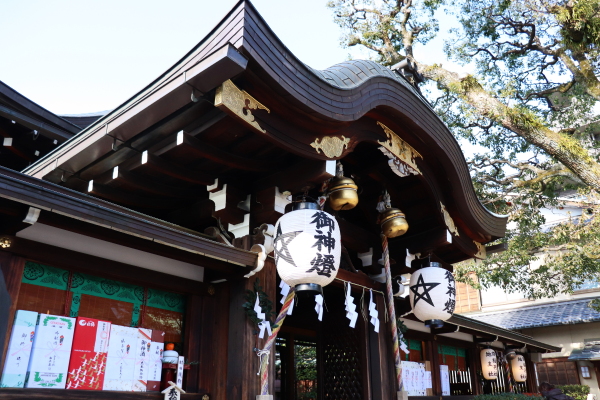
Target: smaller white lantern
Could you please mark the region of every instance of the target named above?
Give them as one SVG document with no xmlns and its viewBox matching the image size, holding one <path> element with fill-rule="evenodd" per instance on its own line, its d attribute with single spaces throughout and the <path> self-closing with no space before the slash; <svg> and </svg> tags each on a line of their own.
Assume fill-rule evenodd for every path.
<svg viewBox="0 0 600 400">
<path fill-rule="evenodd" d="M 339 227 L 335 218 L 331 215 L 318 209 L 316 203 L 302 202 L 295 204 L 295 210 L 280 217 L 275 226 L 274 251 L 277 270 L 282 280 L 297 291 L 307 291 L 322 292 L 322 287 L 332 282 L 338 273 L 341 255 L 341 237 Z"/>
<path fill-rule="evenodd" d="M 425 326 L 435 328 L 443 326 L 443 321 L 447 320 L 453 315 L 455 307 L 455 281 L 451 272 L 442 268 L 438 262 L 431 262 L 429 267 L 423 268 L 416 271 L 411 275 L 410 282 L 410 301 L 413 312 L 418 319 L 424 322 Z"/>
<path fill-rule="evenodd" d="M 521 383 L 526 382 L 527 376 L 526 364 L 524 356 L 518 353 L 515 358 L 511 360 L 511 364 L 512 372 L 515 382 Z"/>
<path fill-rule="evenodd" d="M 498 376 L 498 369 L 496 352 L 492 349 L 488 348 L 489 349 L 482 349 L 480 353 L 480 357 L 481 361 L 483 376 L 486 380 L 496 380 Z"/>
</svg>

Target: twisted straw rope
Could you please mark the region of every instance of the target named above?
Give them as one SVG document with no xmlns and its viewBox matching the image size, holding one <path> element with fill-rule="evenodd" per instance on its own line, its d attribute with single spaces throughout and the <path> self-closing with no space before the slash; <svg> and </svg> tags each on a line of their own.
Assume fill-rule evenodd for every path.
<svg viewBox="0 0 600 400">
<path fill-rule="evenodd" d="M 277 327 L 273 329 L 271 334 L 267 340 L 263 352 L 269 352 L 275 342 L 278 333 L 287 314 L 289 308 L 295 295 L 295 288 L 291 287 L 282 308 L 275 321 Z M 260 367 L 261 383 L 261 395 L 268 395 L 268 363 L 270 355 L 267 353 L 262 358 Z"/>
<path fill-rule="evenodd" d="M 395 361 L 395 365 L 398 387 L 398 391 L 403 391 L 402 370 L 400 360 L 400 354 L 396 321 L 396 317 L 393 297 L 393 293 L 391 277 L 389 255 L 387 239 L 386 235 L 382 235 L 382 243 L 385 266 L 386 284 L 388 303 L 388 313 L 391 324 Z"/>
</svg>

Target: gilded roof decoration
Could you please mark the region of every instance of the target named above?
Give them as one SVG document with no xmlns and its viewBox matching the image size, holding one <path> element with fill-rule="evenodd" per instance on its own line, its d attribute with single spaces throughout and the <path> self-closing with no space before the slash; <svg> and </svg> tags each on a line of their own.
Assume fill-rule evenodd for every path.
<svg viewBox="0 0 600 400">
<path fill-rule="evenodd" d="M 227 80 L 220 86 L 217 89 L 215 97 L 215 106 L 225 110 L 241 119 L 262 133 L 266 133 L 266 130 L 259 125 L 251 111 L 261 109 L 265 110 L 270 114 L 270 110 L 261 103 L 255 99 L 247 92 L 236 87 L 234 83 L 230 80 Z"/>
<path fill-rule="evenodd" d="M 417 175 L 422 175 L 422 174 L 415 162 L 416 157 L 423 159 L 422 155 L 381 122 L 377 121 L 377 124 L 383 128 L 388 137 L 388 141 L 378 141 L 383 146 L 379 148 L 390 160 L 390 166 L 395 173 L 401 176 L 406 176 L 410 174 Z M 404 166 L 400 168 L 400 164 L 404 164 Z"/>
<path fill-rule="evenodd" d="M 348 145 L 351 139 L 344 136 L 340 137 L 342 138 L 326 136 L 321 139 L 317 138 L 315 140 L 311 145 L 319 154 L 321 149 L 325 155 L 329 158 L 334 158 L 339 157 L 342 155 L 344 148 L 348 149 Z"/>
<path fill-rule="evenodd" d="M 460 236 L 456 226 L 453 220 L 448 211 L 443 203 L 440 202 L 441 210 L 442 213 L 444 218 L 445 223 L 447 227 L 450 232 L 457 236 Z"/>
<path fill-rule="evenodd" d="M 473 241 L 475 245 L 476 245 L 478 250 L 476 254 L 475 255 L 476 258 L 481 259 L 485 259 L 486 257 L 486 250 L 485 246 L 481 243 L 474 241 Z"/>
</svg>

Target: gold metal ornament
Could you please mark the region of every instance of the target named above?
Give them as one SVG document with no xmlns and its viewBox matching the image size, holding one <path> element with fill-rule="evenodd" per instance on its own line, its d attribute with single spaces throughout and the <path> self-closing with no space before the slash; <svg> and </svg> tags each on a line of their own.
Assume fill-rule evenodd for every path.
<svg viewBox="0 0 600 400">
<path fill-rule="evenodd" d="M 440 201 L 441 211 L 442 212 L 444 219 L 445 223 L 447 227 L 450 232 L 459 237 L 459 233 L 457 228 L 452 218 L 444 205 Z"/>
<path fill-rule="evenodd" d="M 377 204 L 377 209 L 380 213 L 380 223 L 383 234 L 388 238 L 394 238 L 405 234 L 409 227 L 404 214 L 400 209 L 391 207 L 391 199 L 387 190 L 384 190 L 382 201 Z"/>
<path fill-rule="evenodd" d="M 358 188 L 354 181 L 350 178 L 344 177 L 342 164 L 338 161 L 337 164 L 337 168 L 336 177 L 330 181 L 328 190 L 329 196 L 329 200 L 331 208 L 337 211 L 342 210 L 349 210 L 355 207 L 359 203 L 357 190 Z"/>
<path fill-rule="evenodd" d="M 377 142 L 383 146 L 379 148 L 391 161 L 390 165 L 396 174 L 402 176 L 406 176 L 410 174 L 417 175 L 422 175 L 422 174 L 415 162 L 416 157 L 423 159 L 422 155 L 385 125 L 378 121 L 377 124 L 382 127 L 388 138 L 388 141 L 379 141 Z"/>
<path fill-rule="evenodd" d="M 473 241 L 475 245 L 476 245 L 478 250 L 476 254 L 475 255 L 476 258 L 481 259 L 486 259 L 486 250 L 485 245 L 475 241 Z"/>
<path fill-rule="evenodd" d="M 216 291 L 215 290 L 215 289 L 213 285 L 210 285 L 208 288 L 208 294 L 212 296 L 213 295 L 214 295 Z"/>
<path fill-rule="evenodd" d="M 406 233 L 409 227 L 407 222 L 405 218 L 405 214 L 398 208 L 388 208 L 381 214 L 380 221 L 382 232 L 387 238 L 394 238 L 402 235 Z"/>
<path fill-rule="evenodd" d="M 11 246 L 12 242 L 9 238 L 3 237 L 4 238 L 0 238 L 0 247 L 3 248 L 8 248 Z"/>
<path fill-rule="evenodd" d="M 238 88 L 235 85 L 231 80 L 227 80 L 222 85 L 217 88 L 215 98 L 215 106 L 221 109 L 231 115 L 236 116 L 262 133 L 266 133 L 266 131 L 259 125 L 251 111 L 261 109 L 270 113 L 270 110 L 245 91 Z"/>
<path fill-rule="evenodd" d="M 348 145 L 351 139 L 344 136 L 340 137 L 342 138 L 326 136 L 321 139 L 317 138 L 315 140 L 311 145 L 320 154 L 321 149 L 325 155 L 330 158 L 340 157 L 342 155 L 344 148 L 348 149 Z"/>
</svg>

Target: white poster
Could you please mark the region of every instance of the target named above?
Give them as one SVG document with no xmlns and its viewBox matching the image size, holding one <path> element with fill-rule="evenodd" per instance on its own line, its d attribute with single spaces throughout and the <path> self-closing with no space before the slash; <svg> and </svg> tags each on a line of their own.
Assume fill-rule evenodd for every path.
<svg viewBox="0 0 600 400">
<path fill-rule="evenodd" d="M 451 395 L 450 394 L 450 383 L 448 366 L 446 365 L 440 365 L 441 387 L 442 391 L 442 395 L 447 396 Z"/>
<path fill-rule="evenodd" d="M 401 361 L 402 374 L 404 389 L 408 394 L 408 396 L 426 396 L 426 377 L 425 364 L 416 362 L 406 361 Z"/>
</svg>

